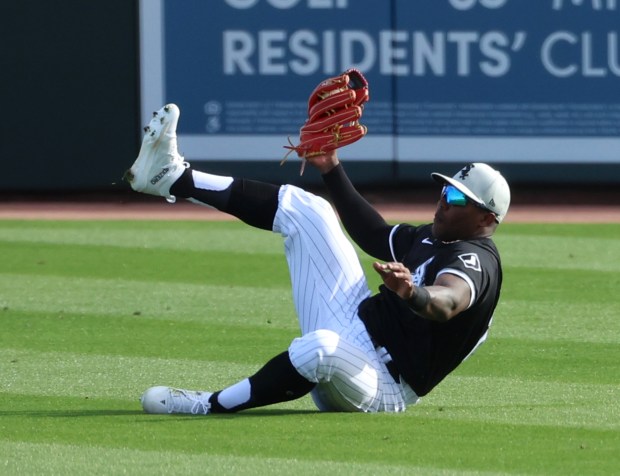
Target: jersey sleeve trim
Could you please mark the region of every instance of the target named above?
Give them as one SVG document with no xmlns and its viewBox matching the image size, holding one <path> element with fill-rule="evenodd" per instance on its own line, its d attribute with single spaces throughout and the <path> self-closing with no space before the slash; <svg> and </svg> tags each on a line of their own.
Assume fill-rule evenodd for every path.
<svg viewBox="0 0 620 476">
<path fill-rule="evenodd" d="M 389 243 L 390 251 L 392 258 L 394 262 L 398 261 L 395 254 L 394 245 L 393 239 L 396 232 L 399 228 L 401 224 L 396 224 L 391 230 L 389 236 Z"/>
<path fill-rule="evenodd" d="M 470 301 L 466 309 L 468 309 L 473 305 L 477 298 L 476 291 L 474 284 L 470 277 L 466 274 L 459 270 L 452 268 L 445 268 L 437 273 L 437 277 L 443 274 L 452 274 L 457 276 L 463 279 L 468 285 L 470 289 Z"/>
</svg>

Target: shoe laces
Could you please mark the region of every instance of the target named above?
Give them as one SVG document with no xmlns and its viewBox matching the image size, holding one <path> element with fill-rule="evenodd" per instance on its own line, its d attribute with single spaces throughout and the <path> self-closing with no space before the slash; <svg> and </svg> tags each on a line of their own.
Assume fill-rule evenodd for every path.
<svg viewBox="0 0 620 476">
<path fill-rule="evenodd" d="M 190 404 L 189 413 L 194 414 L 206 414 L 210 413 L 211 405 L 208 401 L 210 394 L 205 392 L 206 393 L 192 391 L 188 391 L 180 389 L 171 389 L 171 406 L 169 410 L 170 413 L 188 413 L 188 404 Z"/>
</svg>

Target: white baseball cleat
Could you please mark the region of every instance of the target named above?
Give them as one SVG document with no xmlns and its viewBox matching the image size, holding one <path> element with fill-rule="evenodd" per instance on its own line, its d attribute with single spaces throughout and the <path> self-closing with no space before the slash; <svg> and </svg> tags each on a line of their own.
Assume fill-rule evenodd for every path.
<svg viewBox="0 0 620 476">
<path fill-rule="evenodd" d="M 168 104 L 154 112 L 149 125 L 144 128 L 145 133 L 139 154 L 131 168 L 125 172 L 124 177 L 135 191 L 163 197 L 170 203 L 174 203 L 177 199 L 170 194 L 170 188 L 189 165 L 178 152 L 176 130 L 180 112 L 179 108 L 174 104 Z"/>
<path fill-rule="evenodd" d="M 157 414 L 168 414 L 175 413 L 200 415 L 205 415 L 210 413 L 211 404 L 209 402 L 212 393 L 199 391 L 186 390 L 163 386 L 157 386 L 149 388 L 145 391 L 141 398 L 141 403 L 143 408 L 146 413 Z"/>
</svg>

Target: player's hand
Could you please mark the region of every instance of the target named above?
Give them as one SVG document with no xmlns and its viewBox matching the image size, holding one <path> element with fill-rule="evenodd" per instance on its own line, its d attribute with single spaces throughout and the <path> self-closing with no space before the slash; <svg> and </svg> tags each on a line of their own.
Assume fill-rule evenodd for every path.
<svg viewBox="0 0 620 476">
<path fill-rule="evenodd" d="M 327 173 L 339 164 L 339 160 L 335 149 L 324 154 L 306 158 L 307 162 L 317 169 L 322 175 Z"/>
<path fill-rule="evenodd" d="M 374 262 L 373 267 L 381 277 L 385 285 L 403 299 L 406 300 L 410 299 L 413 293 L 413 284 L 410 270 L 401 263 L 397 262 L 384 263 Z"/>
</svg>

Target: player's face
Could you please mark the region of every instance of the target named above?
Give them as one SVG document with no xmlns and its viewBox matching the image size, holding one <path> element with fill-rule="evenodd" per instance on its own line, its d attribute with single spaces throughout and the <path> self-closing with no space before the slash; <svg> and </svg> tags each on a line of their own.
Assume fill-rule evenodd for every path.
<svg viewBox="0 0 620 476">
<path fill-rule="evenodd" d="M 484 226 L 485 218 L 490 213 L 468 200 L 454 201 L 449 199 L 444 188 L 437 204 L 432 230 L 434 237 L 443 241 L 451 241 L 469 239 L 479 237 L 481 228 Z M 448 203 L 451 200 L 452 204 Z"/>
</svg>

